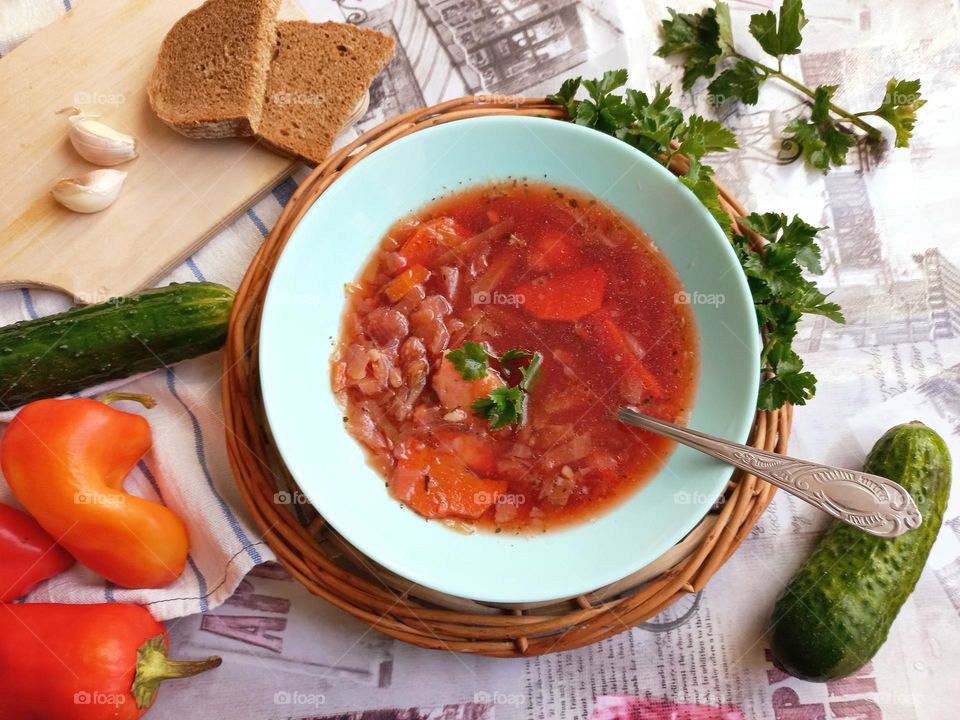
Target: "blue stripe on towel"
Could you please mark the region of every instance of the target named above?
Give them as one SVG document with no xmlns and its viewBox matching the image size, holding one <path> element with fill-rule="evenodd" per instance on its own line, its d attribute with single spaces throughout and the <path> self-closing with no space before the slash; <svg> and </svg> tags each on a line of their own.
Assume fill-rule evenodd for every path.
<svg viewBox="0 0 960 720">
<path fill-rule="evenodd" d="M 176 391 L 176 378 L 173 368 L 167 368 L 167 386 L 173 396 L 179 402 L 190 418 L 194 434 L 196 451 L 199 463 L 208 484 L 223 513 L 237 538 L 253 561 L 258 564 L 263 562 L 262 556 L 253 545 L 234 514 L 216 488 L 206 460 L 203 435 L 197 417 Z"/>
<path fill-rule="evenodd" d="M 207 583 L 205 578 L 196 564 L 192 556 L 188 554 L 187 561 L 196 577 L 200 604 L 200 612 L 206 612 L 210 608 L 207 599 Z M 162 494 L 158 483 L 152 472 L 146 464 L 144 460 L 140 460 L 137 464 L 138 468 L 154 489 L 158 496 L 162 498 Z"/>
<path fill-rule="evenodd" d="M 38 315 L 36 311 L 30 291 L 25 288 L 21 288 L 21 293 L 26 310 L 31 319 L 37 319 Z"/>
<path fill-rule="evenodd" d="M 262 235 L 265 237 L 269 234 L 269 230 L 263 222 L 251 208 L 246 211 L 246 214 L 250 219 Z"/>
<path fill-rule="evenodd" d="M 71 0 L 63 0 L 63 4 L 66 11 L 68 11 L 72 10 L 72 5 Z"/>
<path fill-rule="evenodd" d="M 195 562 L 192 556 L 188 554 L 187 561 L 194 573 L 198 581 L 199 593 L 200 612 L 205 614 L 209 609 L 209 603 L 207 597 L 208 593 L 208 589 L 206 581 Z"/>
<path fill-rule="evenodd" d="M 291 176 L 286 179 L 275 187 L 272 192 L 281 207 L 286 206 L 298 186 L 296 180 Z"/>
<path fill-rule="evenodd" d="M 192 255 L 186 259 L 185 263 L 192 273 L 197 280 L 205 283 L 206 279 L 203 273 L 199 268 L 194 259 Z"/>
<path fill-rule="evenodd" d="M 105 580 L 104 591 L 104 595 L 107 603 L 111 603 L 116 602 L 116 600 L 114 592 L 115 586 L 111 581 Z"/>
</svg>

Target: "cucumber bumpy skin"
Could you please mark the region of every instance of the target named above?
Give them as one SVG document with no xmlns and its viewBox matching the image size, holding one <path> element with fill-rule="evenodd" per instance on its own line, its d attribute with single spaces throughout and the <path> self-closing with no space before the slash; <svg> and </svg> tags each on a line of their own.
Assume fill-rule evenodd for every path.
<svg viewBox="0 0 960 720">
<path fill-rule="evenodd" d="M 919 422 L 894 426 L 879 439 L 865 461 L 864 471 L 897 481 L 912 495 L 922 515 L 922 526 L 893 539 L 874 537 L 841 522 L 833 525 L 778 598 L 771 618 L 770 643 L 776 665 L 800 679 L 822 682 L 850 675 L 867 663 L 881 647 L 898 612 L 915 587 L 940 528 L 949 494 L 952 464 L 946 444 L 938 434 Z"/>
<path fill-rule="evenodd" d="M 0 410 L 12 409 L 35 400 L 79 391 L 99 383 L 155 369 L 219 349 L 224 345 L 234 297 L 232 289 L 211 283 L 184 283 L 148 290 L 136 295 L 69 310 L 65 312 L 0 328 Z"/>
</svg>

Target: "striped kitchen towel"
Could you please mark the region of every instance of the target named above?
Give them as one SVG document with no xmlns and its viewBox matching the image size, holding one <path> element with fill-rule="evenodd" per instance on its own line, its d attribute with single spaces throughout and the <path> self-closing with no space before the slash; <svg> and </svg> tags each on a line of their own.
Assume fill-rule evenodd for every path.
<svg viewBox="0 0 960 720">
<path fill-rule="evenodd" d="M 25 600 L 30 601 L 81 603 L 117 601 L 145 604 L 160 621 L 214 609 L 230 597 L 249 569 L 274 557 L 245 511 L 233 480 L 225 452 L 223 415 L 220 400 L 221 354 L 216 353 L 121 383 L 125 390 L 150 394 L 158 400 L 157 407 L 146 411 L 131 403 L 122 403 L 122 409 L 145 414 L 152 426 L 154 446 L 137 466 L 125 485 L 130 492 L 164 503 L 188 523 L 191 548 L 187 569 L 179 579 L 163 589 L 131 590 L 117 588 L 79 565 L 42 585 Z M 208 280 L 237 288 L 253 255 L 306 171 L 302 170 L 280 185 L 158 284 Z M 5 0 L 0 3 L 0 54 L 6 54 L 33 32 L 70 9 L 70 0 Z M 69 308 L 70 301 L 58 293 L 19 289 L 0 292 L 0 325 L 45 315 Z M 0 502 L 18 505 L 6 483 L 0 477 Z M 10 416 L 0 415 L 0 431 Z M 103 389 L 98 387 L 82 394 L 93 395 Z"/>
</svg>

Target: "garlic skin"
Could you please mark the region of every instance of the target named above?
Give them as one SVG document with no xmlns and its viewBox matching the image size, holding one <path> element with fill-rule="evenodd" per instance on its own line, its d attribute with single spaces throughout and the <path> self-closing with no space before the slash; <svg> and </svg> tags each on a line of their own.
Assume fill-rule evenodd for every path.
<svg viewBox="0 0 960 720">
<path fill-rule="evenodd" d="M 101 169 L 91 171 L 77 177 L 60 179 L 54 185 L 51 192 L 55 200 L 68 209 L 80 213 L 95 213 L 109 207 L 117 198 L 127 175 L 124 171 L 108 169 Z"/>
<path fill-rule="evenodd" d="M 68 136 L 73 146 L 79 155 L 90 162 L 99 166 L 108 167 L 126 162 L 138 156 L 138 144 L 135 138 L 119 132 L 90 116 L 80 113 L 69 117 L 70 125 Z"/>
</svg>

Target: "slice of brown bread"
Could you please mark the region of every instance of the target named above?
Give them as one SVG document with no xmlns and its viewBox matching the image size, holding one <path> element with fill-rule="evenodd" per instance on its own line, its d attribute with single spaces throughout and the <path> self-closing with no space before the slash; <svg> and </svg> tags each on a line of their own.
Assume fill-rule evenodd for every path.
<svg viewBox="0 0 960 720">
<path fill-rule="evenodd" d="M 187 14 L 176 23 L 163 41 L 156 66 L 149 82 L 148 91 L 151 106 L 161 120 L 187 137 L 212 138 L 253 135 L 261 115 L 268 71 L 276 40 L 277 15 L 282 0 L 208 0 L 205 4 Z"/>
<path fill-rule="evenodd" d="M 330 22 L 315 24 L 303 21 L 290 21 L 279 23 L 277 49 L 268 76 L 262 115 L 257 130 L 259 136 L 270 145 L 283 152 L 317 164 L 326 158 L 334 141 L 376 77 L 393 57 L 395 45 L 393 38 L 372 30 Z"/>
</svg>

